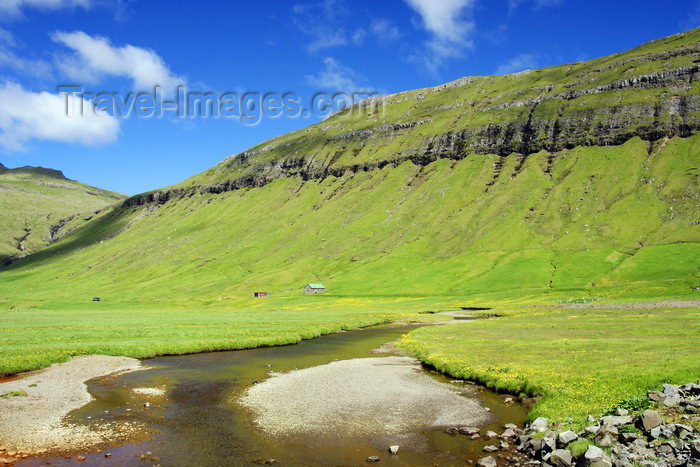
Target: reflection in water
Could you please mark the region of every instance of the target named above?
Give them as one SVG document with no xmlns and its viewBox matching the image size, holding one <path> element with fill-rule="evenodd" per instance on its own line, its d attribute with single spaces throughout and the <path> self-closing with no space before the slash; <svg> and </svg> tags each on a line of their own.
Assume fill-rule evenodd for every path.
<svg viewBox="0 0 700 467">
<path fill-rule="evenodd" d="M 295 444 L 268 437 L 253 425 L 251 415 L 230 401 L 237 400 L 252 384 L 264 380 L 269 371 L 281 372 L 324 364 L 336 360 L 386 355 L 369 353 L 372 349 L 400 337 L 407 328 L 389 327 L 368 329 L 330 335 L 291 346 L 157 358 L 145 361 L 152 369 L 91 382 L 89 387 L 96 400 L 70 415 L 70 421 L 89 425 L 117 422 L 149 427 L 148 441 L 109 449 L 109 459 L 102 453 L 84 454 L 89 458 L 84 462 L 60 458 L 29 459 L 18 464 L 22 466 L 55 465 L 110 466 L 145 465 L 252 465 L 252 461 L 275 459 L 278 465 L 360 465 L 369 456 L 379 456 L 383 465 L 464 465 L 465 460 L 483 457 L 483 442 L 470 440 L 464 436 L 447 435 L 441 431 L 420 433 L 423 442 L 415 443 L 414 452 L 403 447 L 395 457 L 386 451 L 389 444 L 401 444 L 401 440 L 376 438 L 357 441 L 341 446 L 325 446 L 294 440 Z M 525 409 L 519 406 L 505 406 L 498 395 L 483 390 L 478 392 L 483 404 L 491 409 L 498 421 L 486 428 L 501 432 L 505 423 L 523 424 L 526 416 Z M 443 375 L 432 375 L 446 384 L 452 384 Z M 134 388 L 157 388 L 136 393 Z"/>
</svg>

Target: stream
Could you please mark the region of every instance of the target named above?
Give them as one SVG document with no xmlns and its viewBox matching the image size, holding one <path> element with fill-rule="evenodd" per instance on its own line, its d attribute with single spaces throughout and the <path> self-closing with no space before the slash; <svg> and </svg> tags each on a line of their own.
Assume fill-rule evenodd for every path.
<svg viewBox="0 0 700 467">
<path fill-rule="evenodd" d="M 272 436 L 256 426 L 254 414 L 236 402 L 253 386 L 267 380 L 270 372 L 281 373 L 357 358 L 383 358 L 388 354 L 372 350 L 397 339 L 413 327 L 376 327 L 328 335 L 289 346 L 152 358 L 144 362 L 150 369 L 90 381 L 87 387 L 96 400 L 69 415 L 67 422 L 92 426 L 121 423 L 148 427 L 142 443 L 111 446 L 100 453 L 83 453 L 87 460 L 79 461 L 74 458 L 31 458 L 16 464 L 24 467 L 50 464 L 54 466 L 138 466 L 149 465 L 196 466 L 253 465 L 274 459 L 279 466 L 316 465 L 365 465 L 368 457 L 379 456 L 381 465 L 464 465 L 465 460 L 483 458 L 484 439 L 472 440 L 467 436 L 448 434 L 442 428 L 411 434 L 422 441 L 410 443 L 383 441 L 335 433 L 334 442 L 325 443 L 315 438 L 283 438 Z M 454 386 L 467 397 L 475 398 L 494 415 L 494 422 L 480 428 L 501 433 L 507 423 L 524 424 L 527 410 L 518 404 L 505 405 L 503 396 L 469 383 L 452 381 L 445 376 L 424 368 L 423 373 L 454 390 Z M 391 455 L 388 451 L 389 444 L 400 444 L 399 454 Z"/>
</svg>

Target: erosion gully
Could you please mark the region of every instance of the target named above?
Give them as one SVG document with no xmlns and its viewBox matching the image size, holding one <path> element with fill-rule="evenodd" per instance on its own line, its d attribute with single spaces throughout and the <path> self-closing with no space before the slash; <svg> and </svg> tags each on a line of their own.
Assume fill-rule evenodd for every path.
<svg viewBox="0 0 700 467">
<path fill-rule="evenodd" d="M 418 465 L 465 465 L 466 461 L 483 457 L 484 439 L 473 440 L 463 435 L 446 434 L 443 430 L 422 432 L 425 441 L 419 450 L 400 447 L 398 455 L 391 455 L 387 450 L 354 440 L 342 445 L 324 445 L 315 441 L 291 444 L 279 439 L 271 439 L 256 427 L 250 414 L 235 403 L 236 398 L 252 385 L 264 380 L 270 371 L 280 372 L 310 367 L 344 359 L 388 356 L 381 353 L 372 353 L 373 349 L 399 338 L 414 328 L 403 326 L 369 328 L 333 334 L 288 346 L 153 358 L 143 362 L 151 369 L 90 381 L 87 387 L 96 400 L 70 414 L 68 422 L 93 426 L 125 422 L 147 427 L 147 433 L 141 433 L 143 442 L 103 447 L 100 453 L 73 453 L 73 457 L 31 458 L 16 464 L 22 467 L 45 465 L 134 466 L 152 465 L 195 466 L 252 465 L 274 459 L 277 465 L 365 465 L 368 457 L 379 456 L 381 465 L 399 466 Z M 506 397 L 478 387 L 477 395 L 482 405 L 489 408 L 499 420 L 481 429 L 502 432 L 506 423 L 524 424 L 527 410 L 519 404 L 507 405 L 503 402 Z M 425 372 L 444 384 L 469 385 L 425 368 Z M 164 395 L 136 394 L 133 388 L 156 388 L 164 388 Z M 76 460 L 77 454 L 87 458 L 81 461 Z"/>
</svg>

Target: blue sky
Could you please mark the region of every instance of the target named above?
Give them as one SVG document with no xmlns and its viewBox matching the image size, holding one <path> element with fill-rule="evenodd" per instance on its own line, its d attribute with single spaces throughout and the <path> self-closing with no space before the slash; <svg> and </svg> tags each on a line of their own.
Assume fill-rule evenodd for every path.
<svg viewBox="0 0 700 467">
<path fill-rule="evenodd" d="M 594 58 L 634 47 L 644 42 L 700 26 L 700 0 L 586 0 L 371 0 L 227 1 L 189 2 L 181 0 L 0 0 L 0 162 L 7 166 L 39 165 L 63 170 L 68 178 L 131 195 L 176 183 L 266 139 L 319 122 L 324 112 L 300 112 L 311 108 L 312 96 L 341 92 L 390 93 L 436 85 L 465 76 L 502 74 Z M 212 117 L 197 112 L 181 115 L 171 106 L 156 115 L 157 93 L 164 102 L 176 102 L 179 88 L 181 93 L 210 93 L 220 105 L 225 98 L 237 97 L 228 113 Z M 281 111 L 278 100 L 286 97 L 295 101 L 293 112 Z M 257 112 L 263 95 L 271 95 L 267 115 Z M 80 92 L 59 92 L 59 86 L 75 85 Z M 240 111 L 242 97 L 245 105 L 257 105 L 251 111 Z M 254 118 L 239 118 L 243 112 Z"/>
</svg>

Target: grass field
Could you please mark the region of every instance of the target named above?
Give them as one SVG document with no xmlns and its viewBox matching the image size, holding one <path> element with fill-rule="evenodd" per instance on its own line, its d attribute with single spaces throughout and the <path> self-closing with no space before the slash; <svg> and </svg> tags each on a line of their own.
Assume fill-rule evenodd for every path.
<svg viewBox="0 0 700 467">
<path fill-rule="evenodd" d="M 381 300 L 295 296 L 242 300 L 234 304 L 186 308 L 165 303 L 139 304 L 112 304 L 101 302 L 78 305 L 55 303 L 56 309 L 50 310 L 31 307 L 24 309 L 11 308 L 0 302 L 0 375 L 36 369 L 67 360 L 73 356 L 94 354 L 121 355 L 142 358 L 158 355 L 178 354 L 290 344 L 338 331 L 393 321 L 432 322 L 446 319 L 439 316 L 419 313 L 412 310 L 443 309 L 450 304 L 433 299 Z M 61 306 L 70 305 L 70 309 Z"/>
<path fill-rule="evenodd" d="M 562 422 L 571 417 L 580 429 L 588 414 L 598 415 L 632 398 L 645 396 L 648 389 L 660 389 L 663 383 L 682 384 L 700 379 L 700 308 L 662 308 L 658 309 L 541 309 L 497 310 L 500 317 L 418 329 L 405 336 L 400 345 L 413 352 L 424 362 L 453 377 L 477 381 L 497 390 L 540 397 L 530 414 L 531 419 L 541 416 Z"/>
</svg>

